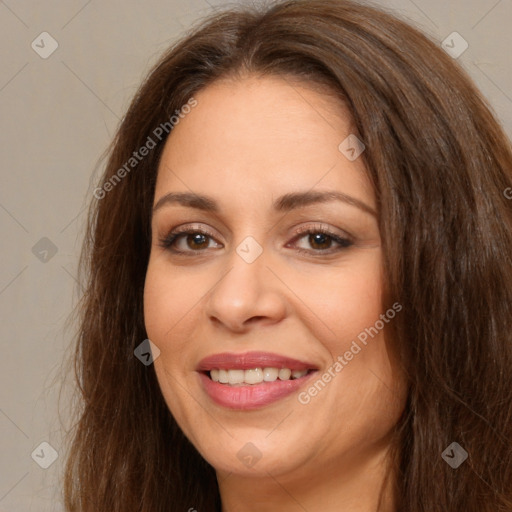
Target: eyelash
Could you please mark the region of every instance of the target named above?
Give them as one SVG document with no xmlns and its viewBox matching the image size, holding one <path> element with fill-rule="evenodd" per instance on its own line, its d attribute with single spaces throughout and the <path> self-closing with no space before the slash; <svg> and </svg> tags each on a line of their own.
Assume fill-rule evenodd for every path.
<svg viewBox="0 0 512 512">
<path fill-rule="evenodd" d="M 294 235 L 292 241 L 296 241 L 310 234 L 320 234 L 327 235 L 333 242 L 338 244 L 339 248 L 332 250 L 331 248 L 323 250 L 310 250 L 299 248 L 296 249 L 298 252 L 309 255 L 315 254 L 320 255 L 332 254 L 348 248 L 353 245 L 352 240 L 338 236 L 333 232 L 322 226 L 310 227 L 300 228 Z M 188 229 L 184 228 L 173 231 L 159 240 L 159 246 L 176 254 L 182 255 L 193 256 L 205 251 L 205 249 L 197 250 L 190 250 L 184 251 L 173 248 L 172 245 L 182 236 L 188 235 L 201 234 L 215 240 L 215 236 L 206 229 Z"/>
</svg>

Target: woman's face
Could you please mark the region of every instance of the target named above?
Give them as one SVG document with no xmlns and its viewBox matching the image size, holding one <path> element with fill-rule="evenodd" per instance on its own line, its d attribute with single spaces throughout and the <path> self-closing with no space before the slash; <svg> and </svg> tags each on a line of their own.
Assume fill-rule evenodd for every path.
<svg viewBox="0 0 512 512">
<path fill-rule="evenodd" d="M 391 431 L 404 407 L 405 392 L 382 328 L 400 313 L 401 305 L 385 312 L 382 303 L 382 255 L 374 195 L 353 138 L 340 145 L 352 132 L 347 113 L 338 101 L 309 87 L 278 78 L 248 77 L 238 81 L 215 82 L 194 96 L 198 105 L 175 126 L 164 149 L 157 177 L 152 224 L 152 245 L 145 286 L 144 309 L 148 337 L 161 351 L 154 364 L 161 391 L 178 424 L 205 459 L 222 474 L 290 476 L 321 478 L 325 471 L 354 470 L 385 453 Z"/>
</svg>

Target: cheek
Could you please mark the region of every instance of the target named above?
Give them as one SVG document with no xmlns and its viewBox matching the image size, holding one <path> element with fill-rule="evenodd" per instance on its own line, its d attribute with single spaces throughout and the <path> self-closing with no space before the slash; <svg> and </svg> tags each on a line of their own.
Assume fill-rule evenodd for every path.
<svg viewBox="0 0 512 512">
<path fill-rule="evenodd" d="M 160 356 L 155 360 L 154 365 L 156 376 L 168 407 L 176 418 L 183 418 L 185 409 L 182 395 L 183 385 L 176 380 L 176 375 L 187 368 L 187 363 L 190 359 L 186 347 L 190 347 L 189 338 L 180 334 L 194 305 L 198 302 L 199 290 L 190 281 L 190 276 L 186 277 L 179 270 L 173 269 L 161 262 L 150 259 L 146 275 L 144 290 L 144 319 L 147 336 L 160 350 Z"/>
<path fill-rule="evenodd" d="M 333 355 L 343 353 L 348 340 L 354 338 L 366 328 L 374 325 L 381 312 L 381 285 L 380 250 L 366 251 L 345 264 L 331 267 L 312 267 L 278 266 L 274 270 L 283 277 L 283 282 L 290 283 L 291 293 L 286 285 L 280 292 L 283 300 L 288 302 L 292 312 Z M 180 334 L 185 329 L 189 319 L 198 314 L 193 308 L 200 308 L 202 300 L 215 284 L 217 279 L 211 269 L 204 272 L 190 272 L 183 268 L 175 268 L 158 258 L 149 261 L 144 290 L 144 316 L 148 337 L 158 345 L 173 338 L 173 353 L 180 353 L 185 340 Z M 268 277 L 271 284 L 275 281 Z"/>
<path fill-rule="evenodd" d="M 150 262 L 146 276 L 144 291 L 144 320 L 148 337 L 158 345 L 171 337 L 174 330 L 179 328 L 180 323 L 198 300 L 200 296 L 200 290 L 194 281 L 175 270 L 165 268 L 164 264 Z"/>
<path fill-rule="evenodd" d="M 326 271 L 295 275 L 295 281 L 294 291 L 304 304 L 314 315 L 306 314 L 306 308 L 303 308 L 302 321 L 311 318 L 310 328 L 316 336 L 329 351 L 333 357 L 347 350 L 352 340 L 367 328 L 373 326 L 382 312 L 382 276 L 380 260 L 380 251 L 369 251 L 355 258 L 348 263 Z"/>
<path fill-rule="evenodd" d="M 339 267 L 327 273 L 301 276 L 295 283 L 297 294 L 307 307 L 302 308 L 301 320 L 306 323 L 316 339 L 320 341 L 333 361 L 318 378 L 325 377 L 325 386 L 321 383 L 305 390 L 302 403 L 310 403 L 311 409 L 318 408 L 318 417 L 327 409 L 331 418 L 337 418 L 340 425 L 345 425 L 349 416 L 362 431 L 373 429 L 364 422 L 369 421 L 376 429 L 385 428 L 394 422 L 403 402 L 403 396 L 397 368 L 385 337 L 386 327 L 399 313 L 392 309 L 388 315 L 382 305 L 382 275 L 380 251 L 365 253 L 345 267 Z M 379 425 L 380 419 L 385 423 Z"/>
</svg>

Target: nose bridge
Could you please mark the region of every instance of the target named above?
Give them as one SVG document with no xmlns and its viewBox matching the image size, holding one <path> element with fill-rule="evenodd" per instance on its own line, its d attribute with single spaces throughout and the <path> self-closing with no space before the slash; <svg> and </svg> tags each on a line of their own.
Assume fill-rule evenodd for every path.
<svg viewBox="0 0 512 512">
<path fill-rule="evenodd" d="M 231 253 L 226 261 L 227 272 L 215 288 L 216 295 L 219 301 L 225 301 L 229 302 L 231 308 L 246 309 L 257 301 L 257 296 L 261 293 L 266 283 L 268 284 L 268 276 L 264 276 L 264 271 L 269 271 L 264 267 L 268 259 L 264 253 L 263 248 L 253 237 L 247 237 L 232 249 Z"/>
<path fill-rule="evenodd" d="M 282 316 L 285 311 L 282 294 L 280 293 L 272 274 L 267 268 L 269 261 L 269 256 L 257 240 L 251 236 L 246 236 L 238 245 L 234 247 L 226 261 L 226 271 L 210 293 L 207 305 L 207 315 L 211 318 L 215 318 L 232 329 L 240 329 L 250 319 L 256 317 L 276 320 Z"/>
</svg>

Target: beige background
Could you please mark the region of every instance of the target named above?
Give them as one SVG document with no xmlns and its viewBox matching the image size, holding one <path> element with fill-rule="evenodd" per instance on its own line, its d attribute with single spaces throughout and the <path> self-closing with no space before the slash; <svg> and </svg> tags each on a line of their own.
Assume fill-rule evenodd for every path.
<svg viewBox="0 0 512 512">
<path fill-rule="evenodd" d="M 0 71 L 1 151 L 0 232 L 2 240 L 2 263 L 0 271 L 1 348 L 0 369 L 0 512 L 61 511 L 59 484 L 64 456 L 57 406 L 62 361 L 73 334 L 73 328 L 65 329 L 64 323 L 76 299 L 75 280 L 77 259 L 84 226 L 84 208 L 89 200 L 100 170 L 96 166 L 141 79 L 161 52 L 195 20 L 224 4 L 213 0 L 154 0 L 150 1 L 90 0 L 0 0 L 0 31 L 1 65 Z M 512 135 L 512 2 L 503 0 L 394 0 L 377 2 L 410 20 L 441 43 L 453 31 L 460 33 L 470 46 L 457 60 L 466 68 L 489 100 L 508 133 Z M 47 31 L 59 44 L 57 50 L 45 60 L 30 46 L 34 39 L 40 52 L 51 49 L 49 36 L 37 37 Z M 31 457 L 41 462 L 50 460 L 48 447 L 37 448 L 46 441 L 57 451 L 58 459 L 47 469 L 41 468 Z"/>
</svg>

